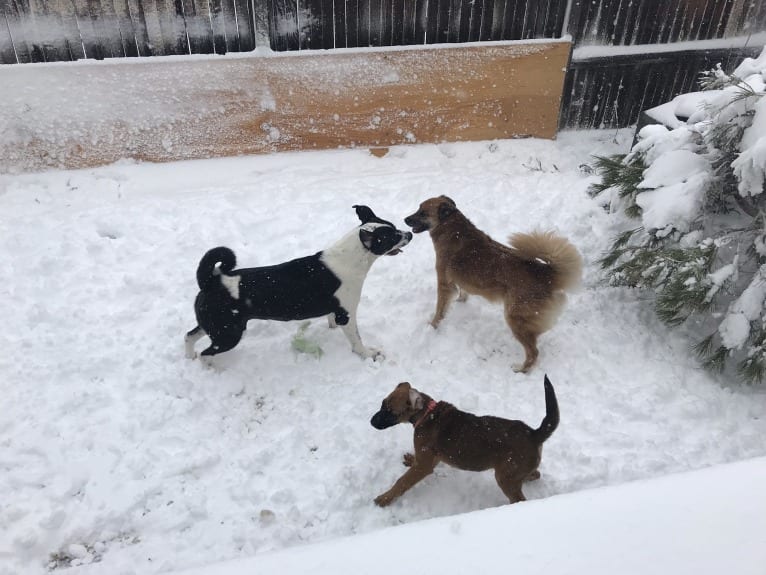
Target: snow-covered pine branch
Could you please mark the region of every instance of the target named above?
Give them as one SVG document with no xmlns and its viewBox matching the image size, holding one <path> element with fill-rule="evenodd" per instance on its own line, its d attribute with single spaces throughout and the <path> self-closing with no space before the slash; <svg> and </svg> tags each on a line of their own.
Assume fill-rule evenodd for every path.
<svg viewBox="0 0 766 575">
<path fill-rule="evenodd" d="M 652 289 L 658 317 L 671 326 L 693 321 L 694 334 L 707 334 L 695 346 L 706 366 L 719 369 L 735 363 L 741 376 L 749 382 L 761 382 L 766 376 L 766 193 L 766 97 L 766 48 L 758 58 L 744 60 L 731 75 L 724 73 L 719 67 L 702 75 L 703 91 L 683 95 L 646 113 L 657 123 L 644 126 L 628 155 L 596 159 L 603 180 L 590 190 L 615 216 L 617 228 L 622 228 L 602 262 L 611 284 Z"/>
</svg>

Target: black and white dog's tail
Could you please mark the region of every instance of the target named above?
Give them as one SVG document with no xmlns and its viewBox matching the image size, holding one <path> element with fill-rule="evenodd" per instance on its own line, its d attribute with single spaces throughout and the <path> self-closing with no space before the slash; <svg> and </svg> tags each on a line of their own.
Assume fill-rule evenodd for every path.
<svg viewBox="0 0 766 575">
<path fill-rule="evenodd" d="M 230 273 L 236 266 L 236 258 L 234 252 L 230 249 L 226 247 L 217 247 L 208 251 L 201 259 L 197 271 L 197 280 L 200 290 L 205 291 L 211 287 L 211 282 L 221 273 Z"/>
</svg>

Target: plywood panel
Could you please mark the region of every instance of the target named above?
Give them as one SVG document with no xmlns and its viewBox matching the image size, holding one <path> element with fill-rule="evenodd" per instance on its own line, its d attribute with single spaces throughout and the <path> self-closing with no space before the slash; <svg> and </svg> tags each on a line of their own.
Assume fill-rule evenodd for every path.
<svg viewBox="0 0 766 575">
<path fill-rule="evenodd" d="M 0 100 L 11 104 L 0 109 L 0 124 L 10 127 L 0 142 L 0 171 L 93 166 L 128 157 L 154 162 L 306 149 L 389 146 L 399 144 L 523 137 L 532 136 L 551 138 L 555 136 L 564 74 L 570 48 L 569 42 L 552 41 L 528 43 L 502 43 L 409 49 L 349 50 L 266 56 L 105 62 L 96 65 L 63 63 L 54 65 L 10 66 L 0 68 Z"/>
</svg>

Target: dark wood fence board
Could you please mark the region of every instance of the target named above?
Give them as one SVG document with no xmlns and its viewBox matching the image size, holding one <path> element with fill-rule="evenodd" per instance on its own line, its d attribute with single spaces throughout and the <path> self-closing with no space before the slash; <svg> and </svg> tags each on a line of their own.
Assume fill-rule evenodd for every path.
<svg viewBox="0 0 766 575">
<path fill-rule="evenodd" d="M 746 57 L 755 57 L 762 51 L 760 46 L 755 48 L 697 51 L 635 55 L 571 62 L 564 89 L 560 127 L 565 128 L 589 128 L 627 126 L 636 122 L 641 111 L 668 101 L 680 94 L 699 89 L 699 75 L 701 71 L 714 68 L 719 62 L 728 72 Z M 623 88 L 619 93 L 615 92 L 621 78 Z"/>
<path fill-rule="evenodd" d="M 410 0 L 392 0 L 392 29 L 390 45 L 404 45 L 405 10 L 405 3 L 412 1 Z"/>
<path fill-rule="evenodd" d="M 244 52 L 253 50 L 256 46 L 255 23 L 255 16 L 251 0 L 234 0 L 234 4 L 236 12 L 236 25 L 238 41 L 237 47 L 237 51 Z"/>
<path fill-rule="evenodd" d="M 3 8 L 6 16 L 6 26 L 13 41 L 16 56 L 19 63 L 27 63 L 32 62 L 32 37 L 28 29 L 28 14 L 24 10 L 24 5 L 22 0 L 5 0 Z"/>
<path fill-rule="evenodd" d="M 417 43 L 416 38 L 418 6 L 422 3 L 423 0 L 404 0 L 403 13 L 402 42 L 403 45 L 411 45 Z"/>
<path fill-rule="evenodd" d="M 136 57 L 140 55 L 137 42 L 136 33 L 129 5 L 127 0 L 113 0 L 112 4 L 117 21 L 122 49 L 125 57 Z M 62 0 L 63 3 L 68 0 Z"/>
<path fill-rule="evenodd" d="M 0 12 L 0 64 L 13 64 L 17 63 L 16 55 L 13 44 L 13 39 L 11 36 L 5 12 Z"/>
</svg>

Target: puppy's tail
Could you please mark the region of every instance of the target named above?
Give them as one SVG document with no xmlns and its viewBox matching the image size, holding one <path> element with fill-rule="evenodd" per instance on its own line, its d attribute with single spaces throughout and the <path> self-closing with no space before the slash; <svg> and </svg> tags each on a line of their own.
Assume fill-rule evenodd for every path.
<svg viewBox="0 0 766 575">
<path fill-rule="evenodd" d="M 540 444 L 546 441 L 553 433 L 556 429 L 559 423 L 559 411 L 557 399 L 552 385 L 546 374 L 544 380 L 546 408 L 546 414 L 541 423 L 540 427 L 532 432 L 535 440 Z"/>
<path fill-rule="evenodd" d="M 226 247 L 217 247 L 208 251 L 202 258 L 198 266 L 196 275 L 199 288 L 204 291 L 210 288 L 213 280 L 222 273 L 230 273 L 236 266 L 236 258 L 234 252 L 230 249 Z"/>
<path fill-rule="evenodd" d="M 581 283 L 583 262 L 578 250 L 566 239 L 551 232 L 536 231 L 531 233 L 517 233 L 509 236 L 509 243 L 517 252 L 521 258 L 529 261 L 534 260 L 541 260 L 551 266 L 553 272 L 553 290 L 570 291 L 576 289 Z"/>
</svg>

